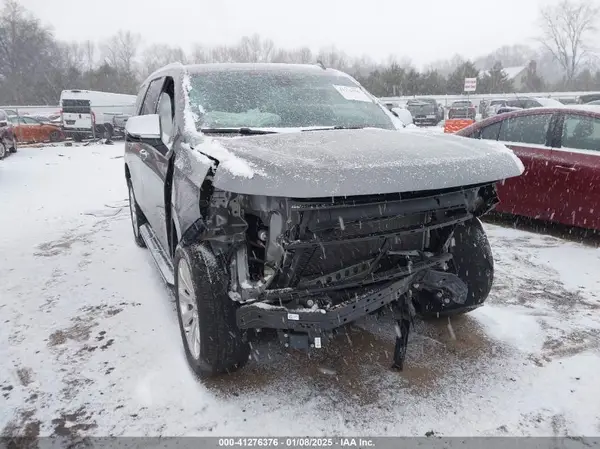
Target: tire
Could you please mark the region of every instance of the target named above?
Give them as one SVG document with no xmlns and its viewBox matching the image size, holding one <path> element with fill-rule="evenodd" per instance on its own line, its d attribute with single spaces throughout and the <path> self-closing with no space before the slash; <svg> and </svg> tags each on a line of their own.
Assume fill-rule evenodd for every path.
<svg viewBox="0 0 600 449">
<path fill-rule="evenodd" d="M 129 203 L 131 220 L 133 233 L 135 242 L 139 247 L 143 248 L 147 247 L 140 233 L 140 228 L 143 224 L 148 223 L 136 200 L 132 184 L 128 178 L 127 182 L 129 194 Z"/>
<path fill-rule="evenodd" d="M 176 248 L 174 264 L 176 305 L 182 340 L 186 357 L 191 368 L 199 377 L 210 377 L 235 371 L 245 365 L 249 359 L 250 348 L 236 322 L 236 303 L 228 296 L 228 277 L 225 264 L 218 260 L 206 244 L 194 244 L 186 247 L 180 245 Z"/>
<path fill-rule="evenodd" d="M 110 140 L 113 136 L 114 132 L 114 128 L 113 127 L 110 123 L 106 123 L 105 125 L 104 123 L 104 132 L 102 137 L 108 140 Z"/>
<path fill-rule="evenodd" d="M 13 135 L 12 141 L 9 150 L 12 153 L 16 153 L 18 149 L 16 137 Z"/>
<path fill-rule="evenodd" d="M 467 313 L 481 306 L 487 298 L 493 285 L 494 271 L 494 264 L 492 252 L 487 236 L 480 220 L 476 218 L 456 227 L 453 238 L 455 244 L 450 251 L 453 256 L 453 264 L 460 279 L 468 285 L 468 292 L 465 304 L 457 304 L 438 313 L 421 314 L 423 318 L 432 318 L 452 316 Z"/>
<path fill-rule="evenodd" d="M 94 132 L 94 136 L 96 139 L 100 139 L 104 137 L 105 131 L 104 125 L 95 125 Z"/>
<path fill-rule="evenodd" d="M 0 160 L 4 159 L 7 153 L 7 148 L 3 141 L 0 141 Z"/>
<path fill-rule="evenodd" d="M 73 140 L 76 142 L 82 142 L 83 138 L 82 134 L 80 133 L 74 133 L 73 136 Z"/>
<path fill-rule="evenodd" d="M 61 134 L 59 131 L 52 131 L 49 136 L 50 143 L 51 142 L 57 142 L 60 140 Z"/>
</svg>

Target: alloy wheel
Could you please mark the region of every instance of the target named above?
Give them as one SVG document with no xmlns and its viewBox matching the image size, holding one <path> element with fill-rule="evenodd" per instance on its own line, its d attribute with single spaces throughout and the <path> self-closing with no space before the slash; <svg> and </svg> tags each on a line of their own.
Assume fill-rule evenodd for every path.
<svg viewBox="0 0 600 449">
<path fill-rule="evenodd" d="M 130 183 L 129 188 L 129 202 L 131 219 L 133 228 L 134 235 L 137 239 L 139 236 L 139 230 L 135 196 L 133 190 L 133 188 Z"/>
<path fill-rule="evenodd" d="M 186 338 L 188 347 L 191 354 L 194 359 L 198 360 L 200 356 L 200 331 L 196 298 L 192 281 L 191 272 L 188 262 L 184 259 L 180 259 L 178 266 L 178 284 L 177 299 L 179 303 L 179 311 L 182 325 Z"/>
</svg>

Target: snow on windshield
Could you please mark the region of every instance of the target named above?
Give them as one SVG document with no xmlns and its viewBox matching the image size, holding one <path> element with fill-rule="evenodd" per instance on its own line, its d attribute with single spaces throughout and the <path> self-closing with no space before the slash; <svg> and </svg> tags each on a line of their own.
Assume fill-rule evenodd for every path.
<svg viewBox="0 0 600 449">
<path fill-rule="evenodd" d="M 390 129 L 397 129 L 392 120 L 382 107 L 350 78 L 335 71 L 316 73 L 305 71 L 262 70 L 257 71 L 249 70 L 214 70 L 190 75 L 189 81 L 190 85 L 189 96 L 190 107 L 198 117 L 195 121 L 197 129 L 208 128 L 268 127 L 275 128 L 296 128 L 320 126 L 367 127 Z"/>
<path fill-rule="evenodd" d="M 252 178 L 257 172 L 256 167 L 250 162 L 236 156 L 230 152 L 217 140 L 203 134 L 197 129 L 195 124 L 199 121 L 199 116 L 205 113 L 204 108 L 201 103 L 194 103 L 194 108 L 192 108 L 190 100 L 191 85 L 189 74 L 185 73 L 183 77 L 182 83 L 184 99 L 184 132 L 190 143 L 189 149 L 193 148 L 196 152 L 189 152 L 198 156 L 207 155 L 219 160 L 219 167 L 228 171 L 234 176 Z"/>
</svg>

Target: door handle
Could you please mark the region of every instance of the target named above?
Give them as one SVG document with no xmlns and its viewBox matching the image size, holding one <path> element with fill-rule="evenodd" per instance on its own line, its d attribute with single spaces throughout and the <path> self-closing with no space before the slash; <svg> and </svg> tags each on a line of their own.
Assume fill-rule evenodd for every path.
<svg viewBox="0 0 600 449">
<path fill-rule="evenodd" d="M 560 165 L 556 165 L 556 168 L 560 170 L 564 170 L 572 172 L 577 171 L 577 168 L 573 167 L 569 167 Z"/>
<path fill-rule="evenodd" d="M 143 160 L 145 160 L 148 156 L 148 152 L 145 150 L 143 149 L 139 151 L 140 158 Z"/>
</svg>

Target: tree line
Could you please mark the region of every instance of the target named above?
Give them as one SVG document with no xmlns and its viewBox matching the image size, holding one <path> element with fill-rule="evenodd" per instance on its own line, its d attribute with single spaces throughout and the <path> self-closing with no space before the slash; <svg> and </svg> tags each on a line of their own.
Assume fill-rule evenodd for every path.
<svg viewBox="0 0 600 449">
<path fill-rule="evenodd" d="M 103 42 L 63 42 L 56 39 L 51 29 L 19 4 L 17 0 L 8 0 L 0 15 L 0 104 L 9 105 L 56 104 L 63 89 L 86 89 L 135 94 L 144 78 L 161 66 L 177 61 L 185 63 L 232 62 L 265 62 L 318 63 L 350 73 L 376 96 L 395 96 L 437 94 L 459 94 L 463 92 L 464 78 L 479 76 L 477 93 L 492 93 L 600 90 L 600 65 L 597 50 L 589 45 L 597 34 L 596 26 L 600 18 L 599 8 L 590 0 L 564 0 L 557 5 L 541 8 L 539 18 L 539 48 L 534 49 L 525 45 L 505 46 L 490 54 L 474 60 L 467 60 L 458 55 L 432 63 L 422 71 L 417 70 L 408 58 L 399 59 L 391 57 L 384 63 L 374 61 L 367 56 L 354 57 L 335 47 L 323 48 L 316 52 L 307 47 L 287 49 L 277 47 L 273 41 L 256 34 L 241 38 L 237 44 L 209 47 L 197 44 L 189 54 L 181 48 L 160 44 L 144 46 L 140 36 L 128 31 L 121 31 Z M 503 68 L 517 65 L 527 67 L 518 84 L 508 77 Z"/>
</svg>

